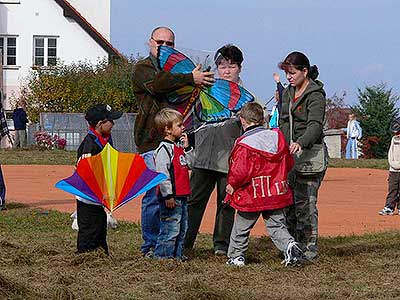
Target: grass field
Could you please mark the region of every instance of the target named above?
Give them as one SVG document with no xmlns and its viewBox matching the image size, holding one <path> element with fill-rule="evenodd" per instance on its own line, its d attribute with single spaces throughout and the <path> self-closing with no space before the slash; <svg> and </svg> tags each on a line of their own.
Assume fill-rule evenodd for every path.
<svg viewBox="0 0 400 300">
<path fill-rule="evenodd" d="M 34 147 L 20 150 L 0 150 L 0 160 L 1 164 L 7 164 L 11 165 L 16 164 L 23 164 L 30 165 L 34 164 L 39 165 L 71 165 L 75 164 L 76 158 L 76 152 L 72 151 L 55 150 L 45 151 L 41 151 Z M 329 159 L 329 167 L 338 168 L 361 168 L 388 169 L 388 163 L 386 159 L 361 159 L 357 160 L 335 159 Z"/>
<path fill-rule="evenodd" d="M 140 226 L 121 222 L 118 229 L 109 231 L 108 240 L 111 256 L 107 257 L 101 252 L 75 255 L 76 233 L 70 227 L 70 216 L 54 211 L 28 208 L 17 204 L 10 204 L 8 210 L 0 213 L 0 299 L 60 299 L 201 299 L 211 300 L 246 299 L 284 299 L 288 300 L 315 299 L 400 299 L 400 288 L 397 282 L 400 276 L 399 260 L 400 232 L 391 232 L 350 237 L 320 238 L 321 257 L 316 263 L 301 267 L 285 267 L 280 264 L 281 257 L 268 238 L 252 238 L 248 255 L 248 265 L 240 268 L 225 265 L 225 258 L 214 256 L 211 250 L 211 238 L 207 235 L 200 235 L 194 251 L 189 254 L 191 260 L 184 262 L 147 260 L 141 257 L 139 249 L 141 242 Z"/>
</svg>

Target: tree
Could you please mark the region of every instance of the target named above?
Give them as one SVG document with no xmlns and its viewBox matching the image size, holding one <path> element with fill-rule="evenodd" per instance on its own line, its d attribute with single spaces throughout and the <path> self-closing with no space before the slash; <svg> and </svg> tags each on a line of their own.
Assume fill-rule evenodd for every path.
<svg viewBox="0 0 400 300">
<path fill-rule="evenodd" d="M 351 112 L 350 108 L 346 107 L 344 99 L 346 95 L 346 92 L 341 92 L 343 93 L 339 96 L 335 93 L 331 98 L 327 98 L 326 107 L 326 113 L 327 123 L 328 129 L 339 129 L 347 127 L 348 115 Z"/>
<path fill-rule="evenodd" d="M 105 60 L 100 61 L 96 64 L 88 62 L 78 62 L 67 65 L 59 62 L 56 67 L 48 68 L 40 68 L 32 70 L 21 86 L 21 95 L 17 100 L 23 100 L 27 105 L 27 110 L 30 120 L 38 122 L 40 112 L 84 112 L 92 105 L 99 103 L 107 103 L 117 110 L 128 112 L 132 112 L 136 111 L 136 104 L 134 100 L 132 81 L 132 68 L 135 62 L 134 58 L 128 60 L 123 60 L 113 61 L 109 63 Z"/>
<path fill-rule="evenodd" d="M 358 97 L 359 103 L 352 108 L 353 112 L 358 116 L 363 132 L 363 153 L 365 157 L 386 158 L 392 135 L 389 128 L 392 121 L 398 115 L 399 109 L 395 107 L 399 97 L 392 93 L 392 89 L 388 89 L 384 83 L 376 85 L 366 86 L 364 90 L 358 89 Z"/>
</svg>

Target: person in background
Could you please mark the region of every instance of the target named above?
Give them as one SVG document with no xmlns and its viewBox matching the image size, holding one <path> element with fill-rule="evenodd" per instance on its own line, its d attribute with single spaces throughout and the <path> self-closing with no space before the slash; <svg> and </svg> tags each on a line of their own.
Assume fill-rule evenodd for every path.
<svg viewBox="0 0 400 300">
<path fill-rule="evenodd" d="M 6 192 L 6 188 L 3 174 L 2 169 L 0 164 L 0 211 L 6 210 L 6 198 L 5 200 Z"/>
<path fill-rule="evenodd" d="M 349 120 L 347 124 L 346 134 L 348 139 L 346 147 L 346 159 L 358 159 L 359 156 L 358 145 L 359 140 L 362 138 L 362 129 L 354 113 L 350 113 L 349 116 Z"/>
<path fill-rule="evenodd" d="M 396 118 L 392 123 L 390 128 L 394 135 L 391 140 L 390 147 L 388 153 L 389 170 L 388 181 L 388 193 L 386 198 L 385 205 L 379 213 L 381 215 L 393 215 L 397 205 L 398 213 L 400 215 L 399 211 L 400 191 L 400 118 Z"/>
<path fill-rule="evenodd" d="M 16 148 L 22 148 L 27 146 L 27 134 L 26 129 L 28 121 L 27 115 L 25 109 L 25 104 L 21 101 L 19 101 L 18 104 L 17 108 L 13 110 L 12 118 L 14 123 L 15 133 L 15 139 L 13 147 Z"/>
</svg>

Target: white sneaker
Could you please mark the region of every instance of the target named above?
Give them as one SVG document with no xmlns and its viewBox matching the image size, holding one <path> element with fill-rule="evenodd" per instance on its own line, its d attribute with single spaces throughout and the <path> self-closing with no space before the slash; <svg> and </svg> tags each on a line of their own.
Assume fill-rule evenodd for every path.
<svg viewBox="0 0 400 300">
<path fill-rule="evenodd" d="M 239 256 L 234 258 L 229 258 L 229 259 L 226 263 L 227 265 L 244 266 L 245 264 L 245 258 L 243 256 Z"/>
<path fill-rule="evenodd" d="M 388 207 L 384 207 L 380 212 L 379 210 L 379 215 L 388 215 L 392 216 L 394 214 L 394 210 Z"/>
<path fill-rule="evenodd" d="M 308 260 L 304 254 L 304 253 L 297 242 L 293 241 L 288 244 L 286 251 L 284 253 L 285 259 L 281 263 L 286 265 L 284 266 L 290 266 L 288 265 L 296 266 L 301 265 L 307 262 Z"/>
</svg>

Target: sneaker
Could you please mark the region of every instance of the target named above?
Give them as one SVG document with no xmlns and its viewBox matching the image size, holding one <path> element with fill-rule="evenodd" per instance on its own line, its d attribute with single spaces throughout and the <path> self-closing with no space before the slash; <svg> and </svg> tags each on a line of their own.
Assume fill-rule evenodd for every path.
<svg viewBox="0 0 400 300">
<path fill-rule="evenodd" d="M 185 262 L 189 260 L 189 258 L 187 256 L 183 255 L 181 257 L 177 257 L 176 260 L 183 262 Z"/>
<path fill-rule="evenodd" d="M 154 251 L 151 247 L 148 252 L 144 253 L 143 256 L 145 259 L 152 259 L 154 256 Z"/>
<path fill-rule="evenodd" d="M 394 210 L 388 207 L 384 207 L 380 212 L 379 210 L 379 215 L 388 215 L 392 216 L 394 214 Z"/>
<path fill-rule="evenodd" d="M 286 265 L 287 266 L 291 265 L 292 266 L 298 266 L 303 264 L 309 261 L 302 250 L 297 242 L 293 241 L 288 244 L 286 251 L 284 253 L 285 258 L 281 263 Z"/>
<path fill-rule="evenodd" d="M 227 252 L 226 250 L 218 249 L 219 250 L 215 250 L 214 254 L 217 256 L 227 256 Z"/>
<path fill-rule="evenodd" d="M 225 263 L 228 265 L 242 266 L 246 265 L 245 264 L 245 258 L 243 256 L 239 256 L 234 258 L 229 258 L 229 260 Z"/>
</svg>

